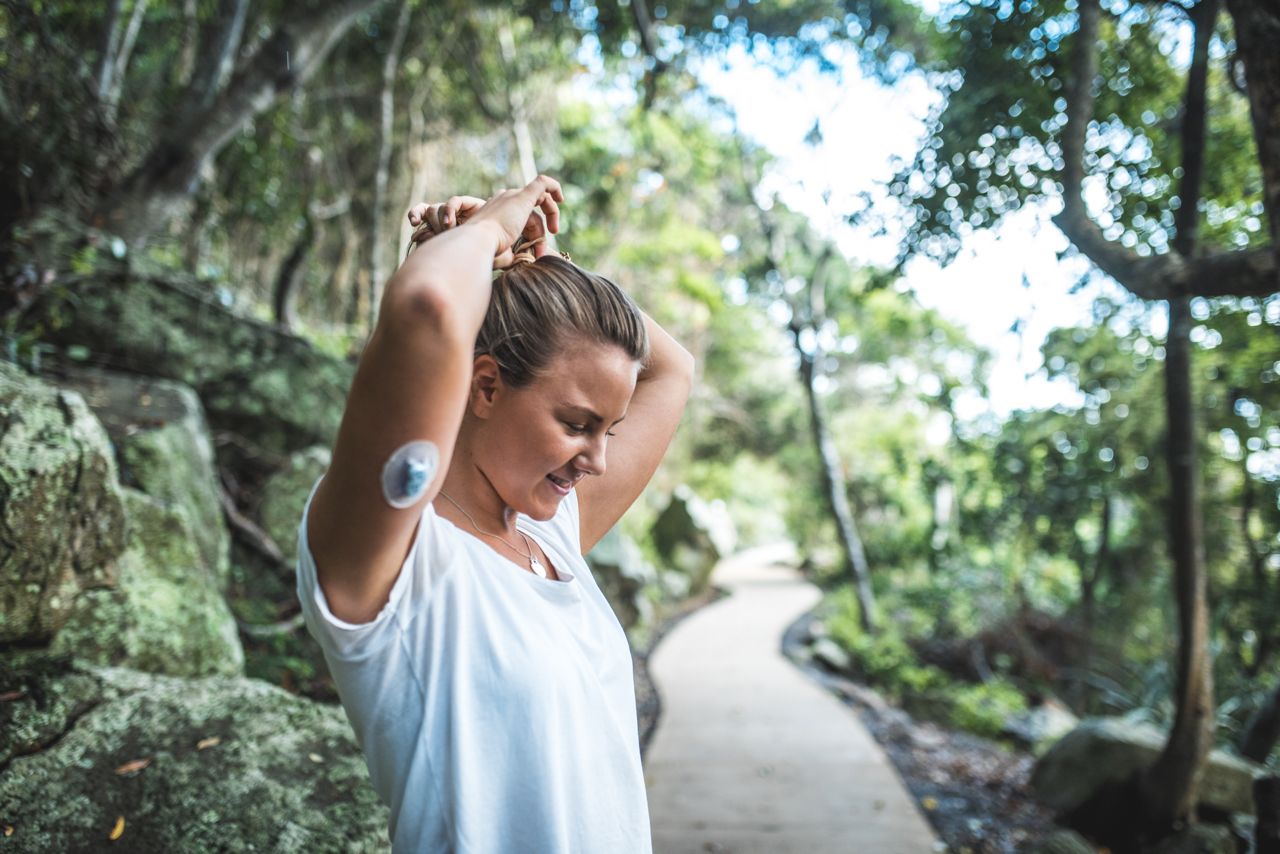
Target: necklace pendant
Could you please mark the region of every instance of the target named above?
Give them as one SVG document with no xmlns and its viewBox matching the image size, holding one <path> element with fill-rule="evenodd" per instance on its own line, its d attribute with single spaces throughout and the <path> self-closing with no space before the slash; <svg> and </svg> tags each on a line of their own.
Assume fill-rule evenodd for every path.
<svg viewBox="0 0 1280 854">
<path fill-rule="evenodd" d="M 530 555 L 530 567 L 532 571 L 540 577 L 545 578 L 547 577 L 547 571 L 543 565 L 538 560 L 536 556 Z"/>
</svg>

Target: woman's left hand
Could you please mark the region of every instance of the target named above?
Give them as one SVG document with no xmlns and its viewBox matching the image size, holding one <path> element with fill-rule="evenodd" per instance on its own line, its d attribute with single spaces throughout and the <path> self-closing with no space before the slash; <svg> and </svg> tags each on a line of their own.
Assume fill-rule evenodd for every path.
<svg viewBox="0 0 1280 854">
<path fill-rule="evenodd" d="M 485 200 L 472 196 L 452 196 L 447 202 L 434 204 L 418 203 L 411 207 L 407 215 L 409 223 L 416 228 L 412 235 L 409 250 L 452 227 L 463 223 L 477 210 L 485 204 Z"/>
</svg>

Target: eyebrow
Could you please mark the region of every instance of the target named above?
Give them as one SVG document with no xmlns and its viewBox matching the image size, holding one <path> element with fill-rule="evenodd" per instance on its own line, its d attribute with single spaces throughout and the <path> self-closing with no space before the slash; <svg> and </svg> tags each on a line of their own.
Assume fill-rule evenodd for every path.
<svg viewBox="0 0 1280 854">
<path fill-rule="evenodd" d="M 589 419 L 595 423 L 599 423 L 603 422 L 604 418 L 587 407 L 571 403 L 566 401 L 561 404 L 564 407 L 585 414 Z M 626 418 L 625 414 L 610 425 L 615 426 Z"/>
</svg>

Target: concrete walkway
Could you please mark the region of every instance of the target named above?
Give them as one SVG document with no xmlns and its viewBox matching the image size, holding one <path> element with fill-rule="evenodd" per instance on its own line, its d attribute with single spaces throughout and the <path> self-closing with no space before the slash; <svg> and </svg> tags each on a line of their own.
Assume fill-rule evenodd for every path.
<svg viewBox="0 0 1280 854">
<path fill-rule="evenodd" d="M 885 755 L 851 710 L 806 677 L 780 653 L 780 641 L 785 628 L 819 601 L 821 592 L 792 569 L 770 563 L 787 555 L 774 549 L 746 552 L 717 566 L 712 581 L 733 594 L 687 617 L 664 637 L 650 658 L 650 672 L 662 700 L 662 714 L 645 760 L 655 854 L 768 852 L 914 854 L 944 850 Z"/>
</svg>

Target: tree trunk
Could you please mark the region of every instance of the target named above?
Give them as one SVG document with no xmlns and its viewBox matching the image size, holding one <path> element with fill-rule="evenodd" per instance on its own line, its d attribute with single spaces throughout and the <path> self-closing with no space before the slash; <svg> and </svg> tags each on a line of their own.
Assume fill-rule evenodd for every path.
<svg viewBox="0 0 1280 854">
<path fill-rule="evenodd" d="M 1253 792 L 1257 816 L 1254 840 L 1254 854 L 1280 854 L 1280 778 L 1273 775 L 1256 779 L 1253 785 Z"/>
<path fill-rule="evenodd" d="M 1244 64 L 1251 118 L 1262 172 L 1264 204 L 1270 223 L 1271 246 L 1276 260 L 1276 272 L 1272 290 L 1280 290 L 1280 48 L 1280 5 L 1272 0 L 1227 0 L 1227 6 L 1234 21 L 1238 53 Z"/>
<path fill-rule="evenodd" d="M 260 49 L 249 63 L 235 73 L 225 89 L 209 107 L 160 131 L 158 143 L 101 207 L 96 218 L 107 228 L 137 246 L 185 210 L 200 181 L 202 167 L 224 147 L 246 121 L 271 107 L 280 96 L 306 81 L 317 69 L 359 15 L 370 10 L 386 0 L 331 0 L 327 7 L 310 15 L 288 19 Z"/>
<path fill-rule="evenodd" d="M 1144 774 L 1140 783 L 1154 828 L 1162 829 L 1193 815 L 1198 787 L 1213 740 L 1216 724 L 1208 640 L 1207 580 L 1199 490 L 1190 333 L 1191 325 L 1190 298 L 1185 292 L 1169 299 L 1169 327 L 1166 344 L 1165 378 L 1168 430 L 1166 455 L 1171 485 L 1169 516 L 1171 554 L 1174 563 L 1179 635 L 1174 724 L 1160 757 Z M 1182 131 L 1183 172 L 1175 221 L 1174 249 L 1185 258 L 1195 255 L 1198 232 L 1200 189 L 1203 172 L 1208 52 L 1219 0 L 1203 0 L 1190 13 L 1196 30 L 1189 72 Z"/>
<path fill-rule="evenodd" d="M 504 21 L 498 28 L 499 43 L 507 80 L 506 88 L 508 111 L 522 182 L 527 185 L 536 178 L 538 173 L 529 123 L 528 110 L 524 92 L 524 75 L 517 67 L 517 52 L 509 22 Z M 555 235 L 547 231 L 545 241 L 550 251 L 555 251 Z"/>
<path fill-rule="evenodd" d="M 516 67 L 517 57 L 513 34 L 509 25 L 505 21 L 498 27 L 498 39 L 507 80 L 507 104 L 516 151 L 521 180 L 525 185 L 531 182 L 538 176 L 528 120 L 526 103 L 522 86 L 522 75 Z"/>
<path fill-rule="evenodd" d="M 108 12 L 103 30 L 94 72 L 95 91 L 99 103 L 105 102 L 111 83 L 111 74 L 114 68 L 115 57 L 118 50 L 122 32 L 121 25 L 121 16 L 123 9 L 123 0 L 112 0 Z"/>
<path fill-rule="evenodd" d="M 208 108 L 213 102 L 234 69 L 236 59 L 243 37 L 243 31 L 248 9 L 248 0 L 221 0 L 217 20 L 221 26 L 214 32 L 206 33 L 200 43 L 200 49 L 191 80 L 191 98 L 190 105 L 192 114 Z"/>
<path fill-rule="evenodd" d="M 289 254 L 282 263 L 276 279 L 273 296 L 274 317 L 277 326 L 285 332 L 292 332 L 297 328 L 296 298 L 298 287 L 302 280 L 303 262 L 314 244 L 316 236 L 316 227 L 312 218 L 307 216 L 297 240 Z"/>
<path fill-rule="evenodd" d="M 380 132 L 378 160 L 375 176 L 374 196 L 370 219 L 370 233 L 371 260 L 369 329 L 371 334 L 376 323 L 383 285 L 389 275 L 386 259 L 386 238 L 382 228 L 382 220 L 387 204 L 388 177 L 393 144 L 395 78 L 409 23 L 411 7 L 408 0 L 401 0 L 396 27 L 384 62 L 380 103 Z"/>
<path fill-rule="evenodd" d="M 865 552 L 847 497 L 847 487 L 838 455 L 814 383 L 816 376 L 816 360 L 820 351 L 806 352 L 801 343 L 801 327 L 792 325 L 794 343 L 800 362 L 800 377 L 805 389 L 810 412 L 810 422 L 816 447 L 820 457 L 822 480 L 835 521 L 845 563 L 845 569 L 853 584 L 859 603 L 861 627 L 870 635 L 877 631 L 874 594 L 872 590 Z"/>
<path fill-rule="evenodd" d="M 135 0 L 135 4 L 127 27 L 120 43 L 117 54 L 114 58 L 106 90 L 102 97 L 105 120 L 114 126 L 120 98 L 123 90 L 124 79 L 140 27 L 148 4 L 148 0 Z"/>
</svg>

